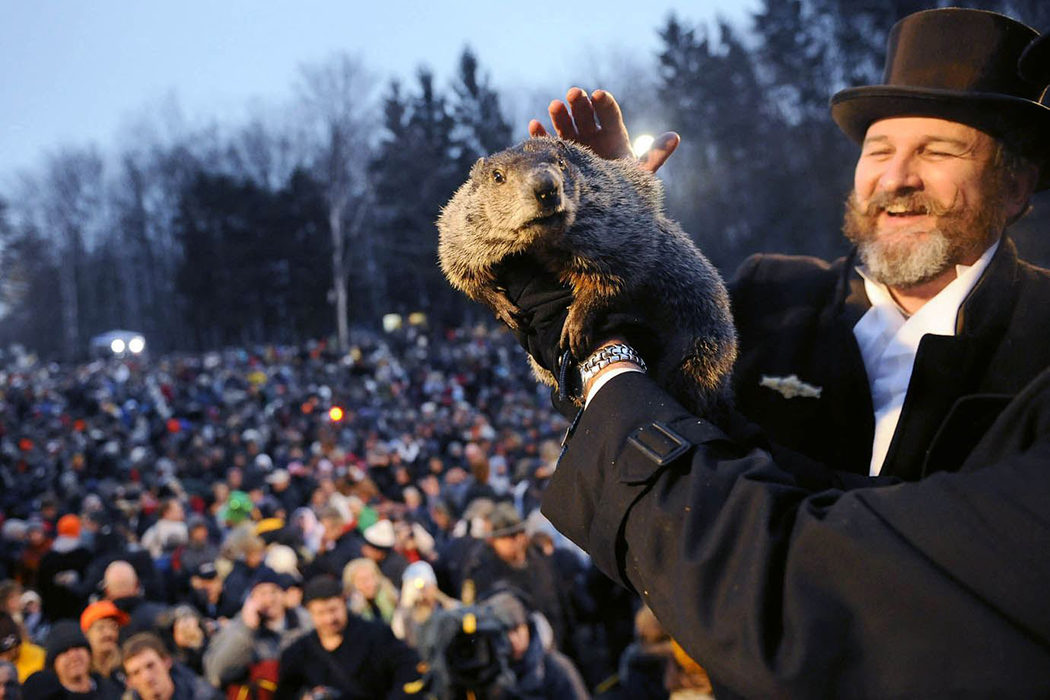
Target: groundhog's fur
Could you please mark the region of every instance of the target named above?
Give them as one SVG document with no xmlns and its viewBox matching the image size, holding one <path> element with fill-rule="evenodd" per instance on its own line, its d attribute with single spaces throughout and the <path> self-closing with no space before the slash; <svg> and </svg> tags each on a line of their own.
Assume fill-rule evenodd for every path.
<svg viewBox="0 0 1050 700">
<path fill-rule="evenodd" d="M 597 340 L 591 334 L 614 311 L 621 320 L 633 313 L 638 326 L 653 330 L 659 337 L 647 338 L 648 333 L 633 333 L 631 339 L 658 381 L 695 411 L 707 411 L 727 401 L 729 374 L 736 355 L 736 339 L 726 290 L 720 276 L 680 227 L 662 213 L 663 193 L 659 180 L 629 160 L 607 161 L 578 145 L 552 138 L 535 138 L 476 162 L 466 183 L 456 192 L 439 216 L 439 256 L 443 271 L 454 287 L 490 307 L 499 319 L 515 329 L 517 310 L 496 284 L 496 269 L 509 255 L 526 254 L 534 257 L 574 291 L 562 332 L 561 347 L 570 349 L 577 360 L 587 358 Z M 554 376 L 533 364 L 539 379 L 554 385 Z M 664 358 L 654 367 L 654 357 Z"/>
</svg>

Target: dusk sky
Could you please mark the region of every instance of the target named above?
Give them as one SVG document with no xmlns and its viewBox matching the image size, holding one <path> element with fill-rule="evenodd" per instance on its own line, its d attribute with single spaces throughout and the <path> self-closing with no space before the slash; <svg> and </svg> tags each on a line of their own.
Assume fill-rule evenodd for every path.
<svg viewBox="0 0 1050 700">
<path fill-rule="evenodd" d="M 431 67 L 443 87 L 453 76 L 459 53 L 469 43 L 498 88 L 529 90 L 556 85 L 558 98 L 575 76 L 587 75 L 591 59 L 619 55 L 650 59 L 659 44 L 657 31 L 671 11 L 689 23 L 723 17 L 738 25 L 745 22 L 756 1 L 679 0 L 546 3 L 485 1 L 442 2 L 305 0 L 297 2 L 183 0 L 179 3 L 60 0 L 0 0 L 0 178 L 37 165 L 45 152 L 67 145 L 97 144 L 104 153 L 113 150 L 122 127 L 172 97 L 191 122 L 245 118 L 252 106 L 289 99 L 300 65 L 320 62 L 342 50 L 360 57 L 383 84 L 394 75 L 410 81 L 421 64 Z M 525 124 L 513 124 L 523 137 Z"/>
</svg>

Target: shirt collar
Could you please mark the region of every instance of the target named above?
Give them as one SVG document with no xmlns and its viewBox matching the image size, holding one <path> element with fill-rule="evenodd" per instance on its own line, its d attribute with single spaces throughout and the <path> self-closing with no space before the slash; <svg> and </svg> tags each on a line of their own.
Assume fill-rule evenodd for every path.
<svg viewBox="0 0 1050 700">
<path fill-rule="evenodd" d="M 955 323 L 959 308 L 988 266 L 999 246 L 1002 239 L 997 239 L 981 256 L 973 265 L 956 265 L 956 278 L 910 317 L 896 302 L 886 285 L 873 279 L 863 265 L 855 268 L 863 279 L 865 291 L 872 306 L 884 313 L 892 311 L 903 320 L 914 318 L 923 319 L 922 325 L 930 326 L 929 331 L 944 335 L 954 335 Z"/>
</svg>

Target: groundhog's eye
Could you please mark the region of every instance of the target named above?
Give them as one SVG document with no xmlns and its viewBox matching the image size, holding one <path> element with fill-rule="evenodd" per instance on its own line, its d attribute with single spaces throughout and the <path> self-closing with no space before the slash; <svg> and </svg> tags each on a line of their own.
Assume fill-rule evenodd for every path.
<svg viewBox="0 0 1050 700">
<path fill-rule="evenodd" d="M 564 170 L 567 168 L 567 164 L 563 157 L 559 157 L 557 160 L 557 164 L 560 169 Z"/>
<path fill-rule="evenodd" d="M 492 171 L 492 180 L 498 184 L 501 184 L 505 182 L 505 176 L 502 171 L 497 169 Z"/>
</svg>

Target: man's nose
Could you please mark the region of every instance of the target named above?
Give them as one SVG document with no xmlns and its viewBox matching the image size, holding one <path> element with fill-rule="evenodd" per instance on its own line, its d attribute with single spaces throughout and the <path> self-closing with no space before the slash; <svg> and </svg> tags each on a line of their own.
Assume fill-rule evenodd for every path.
<svg viewBox="0 0 1050 700">
<path fill-rule="evenodd" d="M 886 163 L 885 168 L 879 179 L 879 190 L 886 192 L 895 192 L 905 190 L 918 190 L 922 188 L 922 179 L 919 174 L 914 158 L 909 154 L 897 154 Z"/>
</svg>

